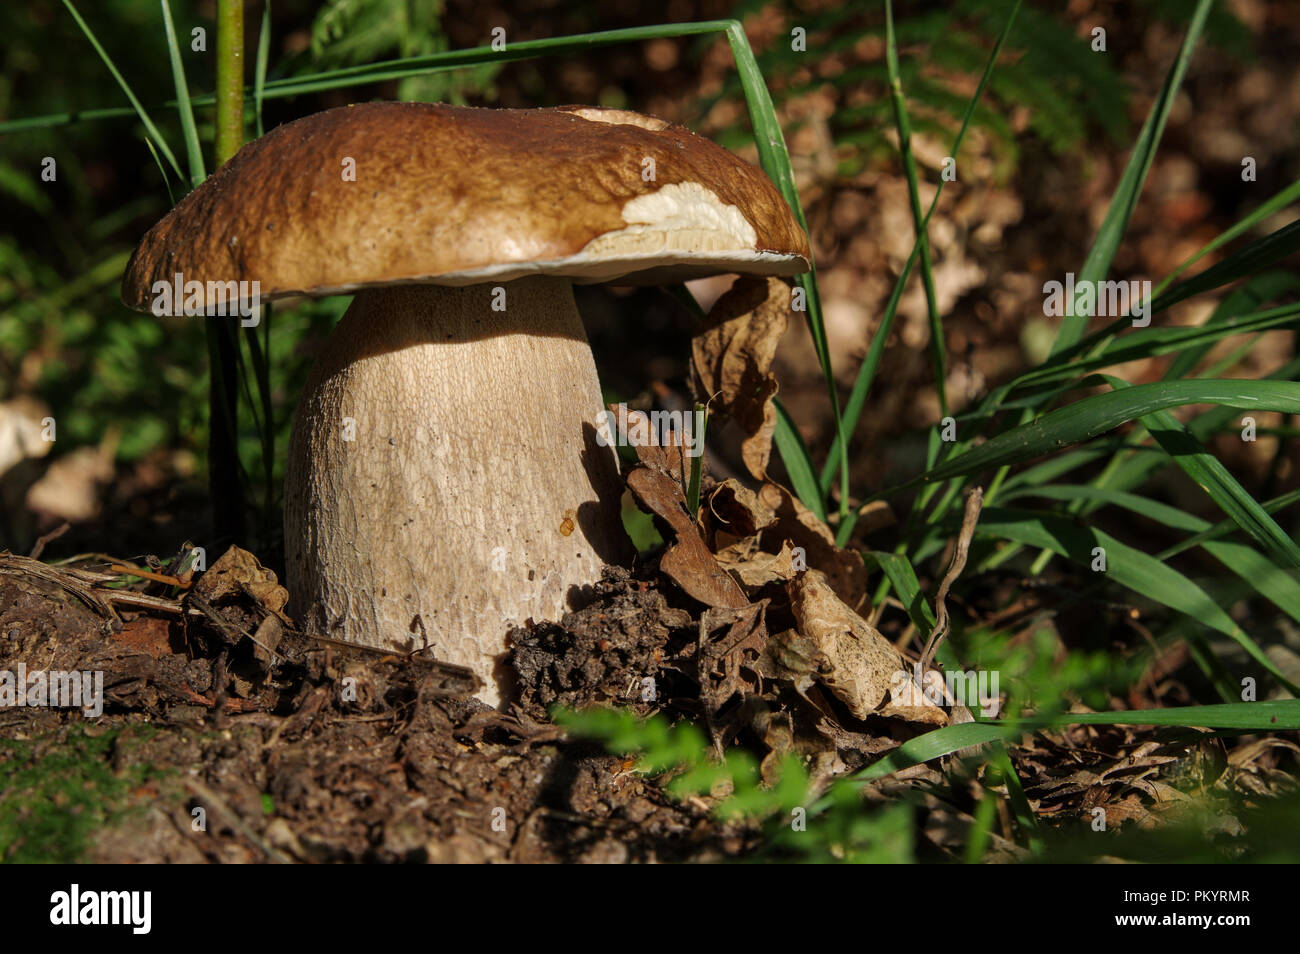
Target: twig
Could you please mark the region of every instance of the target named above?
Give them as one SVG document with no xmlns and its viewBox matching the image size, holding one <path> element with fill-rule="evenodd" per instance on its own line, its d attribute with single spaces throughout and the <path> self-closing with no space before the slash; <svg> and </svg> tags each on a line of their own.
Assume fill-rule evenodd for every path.
<svg viewBox="0 0 1300 954">
<path fill-rule="evenodd" d="M 279 864 L 290 864 L 293 860 L 275 848 L 257 833 L 212 789 L 195 779 L 187 779 L 183 784 L 196 798 L 208 803 L 208 807 L 218 814 L 224 816 L 231 828 L 250 841 L 264 853 L 269 861 Z"/>
<path fill-rule="evenodd" d="M 967 497 L 962 524 L 951 561 L 936 593 L 935 602 L 936 623 L 924 647 L 917 672 L 923 678 L 933 655 L 948 633 L 950 622 L 946 599 L 949 589 L 963 571 L 967 560 L 970 543 L 974 533 L 982 506 L 983 488 L 975 487 Z"/>
<path fill-rule="evenodd" d="M 187 588 L 189 584 L 174 576 L 146 570 L 133 566 L 117 563 L 110 566 L 110 571 L 116 573 L 140 578 L 183 588 Z"/>
<path fill-rule="evenodd" d="M 29 554 L 30 559 L 39 559 L 46 545 L 66 533 L 70 528 L 71 524 L 65 521 L 61 525 L 38 538 Z"/>
</svg>

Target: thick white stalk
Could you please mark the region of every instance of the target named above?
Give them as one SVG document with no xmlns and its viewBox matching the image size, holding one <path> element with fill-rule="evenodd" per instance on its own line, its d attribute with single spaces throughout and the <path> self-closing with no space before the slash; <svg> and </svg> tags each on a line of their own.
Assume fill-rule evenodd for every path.
<svg viewBox="0 0 1300 954">
<path fill-rule="evenodd" d="M 310 631 L 359 644 L 396 649 L 430 647 L 434 658 L 471 667 L 487 684 L 480 697 L 494 706 L 510 695 L 510 678 L 502 666 L 508 628 L 529 619 L 554 620 L 580 601 L 607 562 L 624 562 L 631 553 L 620 520 L 620 483 L 614 451 L 597 443 L 595 423 L 602 401 L 594 363 L 567 280 L 534 276 L 495 286 L 407 285 L 361 290 L 325 345 L 310 375 L 294 425 L 286 483 L 285 544 L 292 613 Z"/>
</svg>

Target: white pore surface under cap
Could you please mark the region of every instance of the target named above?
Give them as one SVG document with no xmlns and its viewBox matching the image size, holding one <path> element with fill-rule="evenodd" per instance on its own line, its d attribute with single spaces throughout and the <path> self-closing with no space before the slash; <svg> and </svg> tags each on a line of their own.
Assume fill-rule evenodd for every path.
<svg viewBox="0 0 1300 954">
<path fill-rule="evenodd" d="M 756 231 L 737 207 L 725 204 L 710 190 L 697 182 L 668 184 L 654 192 L 631 199 L 621 208 L 621 217 L 629 224 L 626 228 L 599 236 L 587 244 L 580 254 L 594 258 L 609 258 L 631 254 L 641 255 L 658 251 L 670 254 L 675 251 L 734 251 L 754 249 L 757 241 Z"/>
</svg>

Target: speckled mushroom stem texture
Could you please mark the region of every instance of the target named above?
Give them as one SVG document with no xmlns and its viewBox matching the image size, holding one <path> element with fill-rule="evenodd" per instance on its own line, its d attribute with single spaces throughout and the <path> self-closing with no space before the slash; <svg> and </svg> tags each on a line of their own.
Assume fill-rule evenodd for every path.
<svg viewBox="0 0 1300 954">
<path fill-rule="evenodd" d="M 360 291 L 317 358 L 295 420 L 287 475 L 285 539 L 291 610 L 310 631 L 370 646 L 403 650 L 427 647 L 436 659 L 471 667 L 487 684 L 478 697 L 495 706 L 508 699 L 512 686 L 505 660 L 508 628 L 528 620 L 555 620 L 581 600 L 606 563 L 626 562 L 632 553 L 620 521 L 621 486 L 614 449 L 597 443 L 595 420 L 602 406 L 596 369 L 567 279 L 531 276 L 499 285 L 382 287 Z"/>
</svg>

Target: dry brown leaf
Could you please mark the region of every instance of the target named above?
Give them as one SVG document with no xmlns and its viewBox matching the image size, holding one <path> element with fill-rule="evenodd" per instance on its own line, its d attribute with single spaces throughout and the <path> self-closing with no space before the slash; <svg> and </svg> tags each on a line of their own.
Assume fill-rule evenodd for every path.
<svg viewBox="0 0 1300 954">
<path fill-rule="evenodd" d="M 755 545 L 751 553 L 740 555 L 747 547 L 745 541 L 717 553 L 718 563 L 746 587 L 758 588 L 774 582 L 790 581 L 799 571 L 795 568 L 793 547 L 786 541 L 777 555 L 758 551 Z"/>
<path fill-rule="evenodd" d="M 715 552 L 719 552 L 741 541 L 752 541 L 757 550 L 756 534 L 776 521 L 776 515 L 759 498 L 756 492 L 732 478 L 715 485 L 706 494 L 701 509 L 702 520 L 708 532 L 707 539 L 711 540 Z"/>
<path fill-rule="evenodd" d="M 792 608 L 800 635 L 811 641 L 817 653 L 812 675 L 844 703 L 857 718 L 864 718 L 882 705 L 897 674 L 905 668 L 898 650 L 840 600 L 820 572 L 812 570 L 799 575 L 788 587 Z"/>
<path fill-rule="evenodd" d="M 629 434 L 635 434 L 639 428 L 645 436 L 645 440 L 633 442 L 633 446 L 639 460 L 645 465 L 668 475 L 684 489 L 691 470 L 691 460 L 687 450 L 685 435 L 675 431 L 662 435 L 655 432 L 648 415 L 641 411 L 627 411 L 626 417 Z M 619 405 L 611 404 L 607 407 L 616 418 L 619 413 Z M 659 443 L 660 437 L 666 437 L 666 443 Z"/>
<path fill-rule="evenodd" d="M 767 642 L 766 611 L 768 600 L 738 608 L 711 608 L 702 614 L 699 625 L 699 640 L 697 648 L 697 671 L 702 699 L 711 715 L 745 686 L 739 672 L 748 650 L 758 657 Z M 725 626 L 725 635 L 715 639 L 710 637 Z"/>
<path fill-rule="evenodd" d="M 907 683 L 905 662 L 895 647 L 836 596 L 823 574 L 811 569 L 794 578 L 787 586 L 799 632 L 792 638 L 787 632 L 772 640 L 779 644 L 769 652 L 781 665 L 796 676 L 796 686 L 805 689 L 812 682 L 820 683 L 845 705 L 856 718 L 863 719 L 870 715 L 885 715 L 932 724 L 947 724 L 947 713 L 926 701 L 918 691 L 914 698 L 903 699 L 889 712 L 884 711 L 892 685 Z"/>
<path fill-rule="evenodd" d="M 950 720 L 948 713 L 927 700 L 925 691 L 911 678 L 897 678 L 892 688 L 889 701 L 882 707 L 877 714 L 888 717 L 900 718 L 906 721 L 940 726 L 947 725 Z M 930 669 L 925 675 L 931 698 L 942 698 L 942 679 L 936 671 Z M 933 685 L 937 679 L 938 686 Z"/>
<path fill-rule="evenodd" d="M 837 548 L 832 531 L 784 487 L 766 482 L 758 493 L 758 500 L 775 514 L 777 520 L 764 531 L 764 539 L 787 540 L 795 547 L 802 548 L 807 568 L 821 571 L 837 595 L 853 610 L 861 610 L 868 601 L 868 573 L 861 556 L 855 552 Z"/>
<path fill-rule="evenodd" d="M 790 287 L 775 277 L 742 277 L 714 305 L 708 314 L 708 328 L 695 336 L 692 349 L 696 390 L 702 401 L 708 401 L 712 413 L 728 415 L 743 430 L 742 455 L 746 467 L 755 479 L 765 479 L 777 417 L 772 399 L 779 388 L 771 369 L 779 341 L 787 328 L 790 305 Z"/>
<path fill-rule="evenodd" d="M 666 473 L 653 467 L 641 466 L 628 473 L 627 484 L 643 505 L 669 525 L 673 538 L 660 559 L 660 569 L 680 586 L 688 595 L 710 606 L 738 609 L 747 606 L 750 602 L 734 579 L 722 568 L 704 543 L 698 526 L 690 515 L 679 483 Z"/>
<path fill-rule="evenodd" d="M 1243 744 L 1234 749 L 1227 757 L 1228 764 L 1237 769 L 1244 769 L 1249 767 L 1259 758 L 1275 748 L 1285 748 L 1300 756 L 1300 747 L 1288 740 L 1275 737 L 1264 737 Z"/>
<path fill-rule="evenodd" d="M 253 554 L 236 546 L 232 546 L 208 569 L 194 586 L 193 592 L 211 602 L 216 603 L 247 592 L 273 613 L 281 613 L 288 600 L 288 593 L 279 583 L 274 572 L 262 566 Z"/>
</svg>

